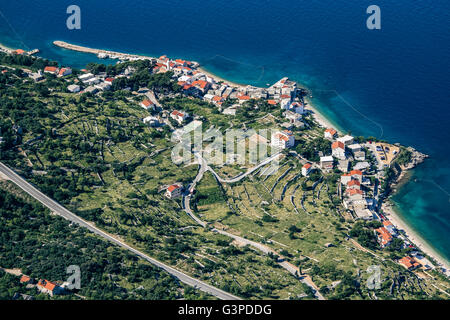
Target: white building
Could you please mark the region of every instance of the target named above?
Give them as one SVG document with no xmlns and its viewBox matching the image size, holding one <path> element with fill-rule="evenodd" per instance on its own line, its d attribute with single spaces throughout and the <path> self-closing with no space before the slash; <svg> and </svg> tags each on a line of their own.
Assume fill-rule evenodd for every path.
<svg viewBox="0 0 450 320">
<path fill-rule="evenodd" d="M 309 163 L 307 163 L 302 166 L 302 174 L 303 176 L 307 176 L 311 171 L 312 169 L 312 165 Z"/>
<path fill-rule="evenodd" d="M 351 150 L 353 153 L 358 152 L 362 150 L 362 146 L 359 144 L 352 144 L 347 146 L 349 150 Z"/>
<path fill-rule="evenodd" d="M 182 194 L 182 186 L 181 186 L 177 184 L 173 184 L 168 187 L 166 191 L 166 197 L 170 198 L 171 199 L 177 198 L 181 196 Z"/>
<path fill-rule="evenodd" d="M 170 114 L 170 117 L 176 121 L 180 124 L 187 119 L 189 115 L 185 112 L 182 112 L 175 110 Z"/>
<path fill-rule="evenodd" d="M 143 121 L 145 124 L 149 124 L 150 126 L 155 127 L 160 125 L 160 123 L 158 118 L 153 116 L 149 116 L 145 118 L 144 117 Z"/>
<path fill-rule="evenodd" d="M 354 137 L 353 137 L 349 135 L 344 135 L 346 136 L 337 139 L 337 141 L 341 142 L 346 146 L 350 145 L 354 143 Z"/>
<path fill-rule="evenodd" d="M 295 143 L 295 140 L 293 135 L 291 131 L 286 130 L 281 132 L 280 131 L 273 134 L 272 133 L 271 141 L 271 145 L 276 148 L 283 149 L 292 147 Z"/>
<path fill-rule="evenodd" d="M 344 160 L 346 159 L 345 149 L 345 145 L 341 142 L 340 141 L 336 141 L 332 143 L 332 156 L 336 157 L 337 159 Z"/>
<path fill-rule="evenodd" d="M 337 132 L 335 129 L 331 128 L 327 128 L 324 133 L 324 138 L 331 139 L 332 139 L 336 136 Z"/>
<path fill-rule="evenodd" d="M 333 168 L 333 164 L 334 160 L 332 156 L 322 156 L 324 157 L 320 157 L 320 164 L 321 168 L 326 169 L 331 169 Z"/>
<path fill-rule="evenodd" d="M 141 107 L 147 110 L 154 110 L 154 106 L 153 102 L 149 101 L 151 100 L 146 99 L 144 100 L 140 103 L 140 105 Z"/>
<path fill-rule="evenodd" d="M 72 93 L 76 93 L 80 92 L 80 87 L 79 85 L 71 84 L 73 85 L 69 85 L 67 88 L 68 91 Z"/>
</svg>

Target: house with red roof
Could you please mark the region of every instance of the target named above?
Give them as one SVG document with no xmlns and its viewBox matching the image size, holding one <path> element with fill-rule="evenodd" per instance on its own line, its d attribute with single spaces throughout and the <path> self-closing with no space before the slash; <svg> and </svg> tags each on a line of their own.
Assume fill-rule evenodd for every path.
<svg viewBox="0 0 450 320">
<path fill-rule="evenodd" d="M 55 74 L 55 76 L 58 72 L 60 70 L 56 67 L 52 66 L 46 66 L 44 69 L 44 73 L 48 73 Z"/>
<path fill-rule="evenodd" d="M 346 189 L 345 193 L 348 198 L 353 201 L 354 200 L 362 200 L 363 198 L 363 191 L 359 189 L 353 188 L 349 188 L 347 189 Z"/>
<path fill-rule="evenodd" d="M 154 103 L 147 99 L 146 99 L 144 100 L 140 103 L 140 105 L 141 107 L 147 110 L 154 110 L 155 108 Z"/>
<path fill-rule="evenodd" d="M 345 148 L 345 144 L 339 141 L 336 141 L 332 143 L 332 156 L 341 160 L 345 160 L 346 159 Z"/>
<path fill-rule="evenodd" d="M 293 134 L 290 130 L 285 130 L 281 132 L 279 131 L 273 134 L 272 133 L 271 141 L 271 145 L 279 149 L 283 149 L 292 147 L 295 143 L 295 139 Z"/>
<path fill-rule="evenodd" d="M 354 179 L 350 180 L 347 184 L 347 188 L 359 189 L 360 191 L 361 187 L 361 183 L 357 179 Z"/>
<path fill-rule="evenodd" d="M 413 270 L 421 266 L 421 264 L 414 259 L 415 258 L 408 256 L 406 256 L 402 258 L 397 262 L 400 264 L 408 270 Z"/>
<path fill-rule="evenodd" d="M 176 121 L 180 124 L 181 124 L 189 117 L 188 113 L 175 110 L 170 114 L 170 117 Z"/>
<path fill-rule="evenodd" d="M 335 139 L 333 138 L 337 135 L 337 131 L 335 129 L 331 128 L 327 128 L 324 132 L 324 138 L 331 139 Z"/>
<path fill-rule="evenodd" d="M 393 238 L 391 234 L 389 232 L 385 227 L 381 227 L 374 230 L 377 234 L 377 238 L 380 245 L 383 248 L 387 246 L 392 242 Z"/>
<path fill-rule="evenodd" d="M 312 170 L 312 166 L 311 163 L 307 163 L 302 166 L 302 174 L 303 176 L 307 176 L 311 171 Z"/>
<path fill-rule="evenodd" d="M 59 286 L 55 283 L 45 280 L 40 279 L 37 284 L 37 286 L 36 286 L 38 290 L 44 293 L 46 293 L 52 296 L 56 294 L 60 294 L 63 292 L 63 288 Z"/>
<path fill-rule="evenodd" d="M 23 275 L 22 276 L 20 279 L 20 283 L 26 284 L 30 282 L 31 282 L 31 278 L 29 276 Z"/>
<path fill-rule="evenodd" d="M 177 184 L 173 184 L 169 186 L 166 191 L 166 197 L 169 197 L 167 198 L 172 199 L 180 197 L 182 195 L 182 191 L 183 187 L 181 185 Z"/>
<path fill-rule="evenodd" d="M 22 49 L 18 49 L 12 52 L 19 55 L 22 55 L 26 52 Z"/>
<path fill-rule="evenodd" d="M 72 70 L 73 69 L 64 67 L 60 69 L 58 73 L 58 77 L 61 77 L 66 76 L 72 74 Z"/>
</svg>

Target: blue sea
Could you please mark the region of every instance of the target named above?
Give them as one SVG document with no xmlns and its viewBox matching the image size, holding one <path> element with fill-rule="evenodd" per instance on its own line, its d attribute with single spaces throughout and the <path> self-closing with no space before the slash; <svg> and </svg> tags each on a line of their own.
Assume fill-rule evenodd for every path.
<svg viewBox="0 0 450 320">
<path fill-rule="evenodd" d="M 443 256 L 450 261 L 450 115 L 449 75 L 450 65 L 450 2 L 442 0 L 424 1 L 355 0 L 351 1 L 255 0 L 139 0 L 119 1 L 69 0 L 12 1 L 0 0 L 0 43 L 13 47 L 27 49 L 40 48 L 41 56 L 58 61 L 64 65 L 83 67 L 90 61 L 100 61 L 93 55 L 77 53 L 53 47 L 52 42 L 58 40 L 99 48 L 156 56 L 166 54 L 171 57 L 190 59 L 200 62 L 206 69 L 230 81 L 263 86 L 287 76 L 307 86 L 311 91 L 315 105 L 338 127 L 355 135 L 374 136 L 413 147 L 430 155 L 429 159 L 413 171 L 411 180 L 402 186 L 393 198 L 404 220 L 411 226 Z M 66 26 L 66 7 L 76 3 L 81 9 L 81 30 L 68 30 Z M 373 3 L 381 8 L 381 30 L 368 30 L 366 26 L 366 8 Z"/>
</svg>

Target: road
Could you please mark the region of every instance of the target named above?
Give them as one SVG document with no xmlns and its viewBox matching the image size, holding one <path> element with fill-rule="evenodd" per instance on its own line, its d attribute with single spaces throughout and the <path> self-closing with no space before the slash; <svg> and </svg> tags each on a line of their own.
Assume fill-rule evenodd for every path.
<svg viewBox="0 0 450 320">
<path fill-rule="evenodd" d="M 238 181 L 250 174 L 261 167 L 269 163 L 280 155 L 280 152 L 268 158 L 257 166 L 250 169 L 242 175 L 228 180 L 224 179 L 221 179 L 215 171 L 207 165 L 206 161 L 202 158 L 200 154 L 194 153 L 199 163 L 199 172 L 189 188 L 189 195 L 183 197 L 182 202 L 183 208 L 187 214 L 204 228 L 207 224 L 195 215 L 190 208 L 190 198 L 192 193 L 195 189 L 196 184 L 202 179 L 204 172 L 211 171 L 221 183 L 230 183 Z M 219 229 L 215 228 L 210 231 L 212 231 L 230 237 L 242 243 L 249 245 L 266 254 L 272 253 L 273 254 L 279 256 L 277 252 L 269 247 L 260 243 L 252 241 L 247 239 Z M 324 300 L 324 298 L 320 293 L 317 287 L 309 276 L 299 276 L 300 281 L 312 288 L 316 297 L 320 300 Z M 279 265 L 281 266 L 292 274 L 296 276 L 300 274 L 297 267 L 286 261 L 278 261 Z"/>
<path fill-rule="evenodd" d="M 281 155 L 281 152 L 279 152 L 269 157 L 257 165 L 249 169 L 244 173 L 233 178 L 229 179 L 224 179 L 219 176 L 209 165 L 206 165 L 208 171 L 209 170 L 210 171 L 215 175 L 219 182 L 224 183 L 233 183 L 237 182 L 241 180 L 250 174 L 254 172 L 260 168 L 261 167 L 269 163 L 277 158 Z M 202 156 L 198 155 L 199 159 Z M 200 160 L 204 161 L 203 159 Z"/>
<path fill-rule="evenodd" d="M 31 196 L 55 213 L 66 219 L 86 228 L 109 241 L 117 245 L 130 251 L 154 265 L 164 270 L 178 279 L 182 282 L 195 288 L 224 300 L 238 300 L 240 298 L 226 292 L 199 280 L 195 279 L 184 273 L 157 260 L 134 248 L 111 235 L 97 228 L 92 224 L 82 219 L 55 201 L 45 195 L 5 165 L 0 162 L 0 175 L 6 177 Z"/>
</svg>

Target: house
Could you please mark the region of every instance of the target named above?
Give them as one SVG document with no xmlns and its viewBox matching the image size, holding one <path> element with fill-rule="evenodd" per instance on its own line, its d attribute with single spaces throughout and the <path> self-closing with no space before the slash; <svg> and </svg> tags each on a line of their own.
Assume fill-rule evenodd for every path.
<svg viewBox="0 0 450 320">
<path fill-rule="evenodd" d="M 159 119 L 157 117 L 151 116 L 149 116 L 143 119 L 144 124 L 148 124 L 152 127 L 156 127 L 160 125 Z"/>
<path fill-rule="evenodd" d="M 205 94 L 208 90 L 209 89 L 211 84 L 209 82 L 202 80 L 197 80 L 193 82 L 192 81 L 192 86 L 196 87 L 197 89 L 201 91 L 202 94 Z"/>
<path fill-rule="evenodd" d="M 344 135 L 346 136 L 337 139 L 337 141 L 341 142 L 346 146 L 350 145 L 354 143 L 354 137 L 353 137 L 349 135 Z"/>
<path fill-rule="evenodd" d="M 409 270 L 413 270 L 421 266 L 421 264 L 414 259 L 415 258 L 408 256 L 406 256 L 402 258 L 397 262 L 400 264 L 404 267 Z"/>
<path fill-rule="evenodd" d="M 61 68 L 58 73 L 58 77 L 61 77 L 66 76 L 72 74 L 72 69 L 70 68 Z"/>
<path fill-rule="evenodd" d="M 435 268 L 435 267 L 430 261 L 417 251 L 415 251 L 410 253 L 410 257 L 411 255 L 417 262 L 421 264 L 423 269 L 426 270 L 430 270 Z"/>
<path fill-rule="evenodd" d="M 51 66 L 46 66 L 44 69 L 44 73 L 57 74 L 59 70 L 58 69 L 57 67 Z"/>
<path fill-rule="evenodd" d="M 302 115 L 304 112 L 304 105 L 302 103 L 295 101 L 294 103 L 293 101 L 289 108 L 289 110 L 291 110 L 296 113 Z"/>
<path fill-rule="evenodd" d="M 112 84 L 115 79 L 111 77 L 106 77 L 108 78 L 105 78 L 104 82 L 109 83 L 111 86 Z"/>
<path fill-rule="evenodd" d="M 322 156 L 324 157 L 320 157 L 320 165 L 322 169 L 331 169 L 333 168 L 333 164 L 334 160 L 332 156 Z"/>
<path fill-rule="evenodd" d="M 385 227 L 381 227 L 374 230 L 377 234 L 377 238 L 380 245 L 383 248 L 387 246 L 392 242 L 393 238 L 391 234 L 389 232 Z"/>
<path fill-rule="evenodd" d="M 289 122 L 293 124 L 294 123 L 301 120 L 302 116 L 299 114 L 295 112 L 291 111 L 288 110 L 283 113 L 283 115 Z"/>
<path fill-rule="evenodd" d="M 44 280 L 40 279 L 37 284 L 37 289 L 42 292 L 45 293 L 47 293 L 51 296 L 56 295 L 54 294 L 59 294 L 63 292 L 63 288 L 59 287 L 56 283 L 51 282 L 47 280 Z"/>
<path fill-rule="evenodd" d="M 154 103 L 147 99 L 143 100 L 140 104 L 141 107 L 147 110 L 153 110 L 155 109 L 154 104 Z"/>
<path fill-rule="evenodd" d="M 175 110 L 170 114 L 170 117 L 176 121 L 180 124 L 187 119 L 189 115 L 185 112 L 182 112 Z"/>
<path fill-rule="evenodd" d="M 347 173 L 349 168 L 349 162 L 350 164 L 349 160 L 339 160 L 338 162 L 338 166 L 337 166 L 339 170 L 345 173 Z"/>
<path fill-rule="evenodd" d="M 354 153 L 362 150 L 362 146 L 359 144 L 351 144 L 346 147 L 351 150 Z"/>
<path fill-rule="evenodd" d="M 36 82 L 43 80 L 44 78 L 41 70 L 40 70 L 36 73 L 32 73 L 28 76 Z"/>
<path fill-rule="evenodd" d="M 68 91 L 72 93 L 76 93 L 80 92 L 80 87 L 79 85 L 71 84 L 73 85 L 69 85 L 67 88 Z"/>
<path fill-rule="evenodd" d="M 361 187 L 361 183 L 358 180 L 354 179 L 355 180 L 350 180 L 347 184 L 347 188 L 359 189 L 360 191 Z"/>
<path fill-rule="evenodd" d="M 360 171 L 364 171 L 368 169 L 369 167 L 370 169 L 370 164 L 368 162 L 364 161 L 363 162 L 359 162 L 355 164 L 353 168 L 356 170 Z"/>
<path fill-rule="evenodd" d="M 173 184 L 168 187 L 166 191 L 166 197 L 168 197 L 170 199 L 174 199 L 180 197 L 182 194 L 182 186 L 181 186 L 178 184 Z"/>
<path fill-rule="evenodd" d="M 346 189 L 345 193 L 349 199 L 353 201 L 356 200 L 362 200 L 363 198 L 363 191 L 359 189 L 355 188 L 349 188 L 347 189 Z"/>
<path fill-rule="evenodd" d="M 295 143 L 295 140 L 293 135 L 291 131 L 287 130 L 285 130 L 281 132 L 279 131 L 273 134 L 272 133 L 271 141 L 271 145 L 276 148 L 283 149 L 292 147 Z"/>
<path fill-rule="evenodd" d="M 32 279 L 29 276 L 23 275 L 22 276 L 20 279 L 20 283 L 27 284 L 30 282 L 31 282 Z"/>
<path fill-rule="evenodd" d="M 333 138 L 337 135 L 337 131 L 335 129 L 331 128 L 327 128 L 324 132 L 324 138 L 331 139 L 335 139 Z"/>
<path fill-rule="evenodd" d="M 363 151 L 357 151 L 353 153 L 354 155 L 354 159 L 358 161 L 364 161 L 365 159 L 365 152 Z"/>
<path fill-rule="evenodd" d="M 333 156 L 339 159 L 344 160 L 346 159 L 345 148 L 345 144 L 339 141 L 336 141 L 332 143 L 332 156 Z"/>
<path fill-rule="evenodd" d="M 311 171 L 312 169 L 312 165 L 309 163 L 307 163 L 302 166 L 302 171 L 301 171 L 303 176 L 307 176 Z"/>
<path fill-rule="evenodd" d="M 359 180 L 360 183 L 362 183 L 362 172 L 359 170 L 353 170 L 348 173 L 341 176 L 341 183 L 345 185 L 347 185 L 347 184 L 350 180 L 355 179 Z"/>
<path fill-rule="evenodd" d="M 22 49 L 18 49 L 12 52 L 16 54 L 18 55 L 22 55 L 26 52 Z"/>
<path fill-rule="evenodd" d="M 370 210 L 366 208 L 356 208 L 354 211 L 356 215 L 357 219 L 368 220 L 372 220 L 374 217 L 373 212 Z"/>
<path fill-rule="evenodd" d="M 394 236 L 397 236 L 397 234 L 395 226 L 388 220 L 385 220 L 381 223 L 383 223 L 383 225 L 389 232 L 391 234 Z"/>
<path fill-rule="evenodd" d="M 251 99 L 250 96 L 246 95 L 238 95 L 237 98 L 239 103 L 241 104 Z"/>
</svg>

